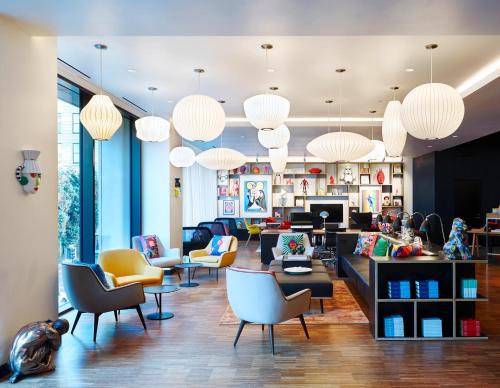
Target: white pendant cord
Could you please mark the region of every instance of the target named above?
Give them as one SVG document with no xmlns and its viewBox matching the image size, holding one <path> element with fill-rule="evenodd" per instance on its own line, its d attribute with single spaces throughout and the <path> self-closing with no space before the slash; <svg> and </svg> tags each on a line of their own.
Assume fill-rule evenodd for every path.
<svg viewBox="0 0 500 388">
<path fill-rule="evenodd" d="M 100 63 L 100 92 L 99 94 L 103 95 L 103 66 L 102 64 L 103 60 L 102 55 L 103 49 L 99 49 Z"/>
<path fill-rule="evenodd" d="M 331 114 L 330 103 L 328 103 L 328 133 L 330 133 L 331 127 L 330 128 Z"/>
</svg>

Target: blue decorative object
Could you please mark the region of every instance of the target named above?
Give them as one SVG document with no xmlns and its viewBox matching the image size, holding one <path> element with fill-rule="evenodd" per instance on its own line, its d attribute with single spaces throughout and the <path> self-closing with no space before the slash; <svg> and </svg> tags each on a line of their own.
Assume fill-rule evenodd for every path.
<svg viewBox="0 0 500 388">
<path fill-rule="evenodd" d="M 441 337 L 443 336 L 442 331 L 442 320 L 438 318 L 423 318 L 422 321 L 422 333 L 423 337 Z"/>
<path fill-rule="evenodd" d="M 438 281 L 434 280 L 415 280 L 416 297 L 422 299 L 439 299 L 439 285 Z"/>
<path fill-rule="evenodd" d="M 476 279 L 461 279 L 460 283 L 461 295 L 462 298 L 470 298 L 472 299 L 477 298 L 477 287 L 478 283 Z"/>
<path fill-rule="evenodd" d="M 452 228 L 450 233 L 448 243 L 447 241 L 443 248 L 443 251 L 446 255 L 448 259 L 457 260 L 455 259 L 467 260 L 472 260 L 472 255 L 468 245 L 467 236 L 466 234 L 467 228 L 465 221 L 460 218 L 455 218 L 452 224 Z"/>
<path fill-rule="evenodd" d="M 404 337 L 404 321 L 402 315 L 393 315 L 391 316 L 384 317 L 384 333 L 385 337 Z"/>
<path fill-rule="evenodd" d="M 405 280 L 403 281 L 389 281 L 388 284 L 388 295 L 390 299 L 410 299 L 411 297 L 410 286 L 410 282 Z"/>
</svg>

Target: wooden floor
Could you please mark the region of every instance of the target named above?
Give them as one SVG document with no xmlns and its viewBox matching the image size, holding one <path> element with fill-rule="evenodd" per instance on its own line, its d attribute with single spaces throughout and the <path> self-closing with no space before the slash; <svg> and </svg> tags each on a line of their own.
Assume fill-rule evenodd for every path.
<svg viewBox="0 0 500 388">
<path fill-rule="evenodd" d="M 500 385 L 500 266 L 492 265 L 489 272 L 490 282 L 490 302 L 483 304 L 479 315 L 484 330 L 490 337 L 488 341 L 377 342 L 373 340 L 367 325 L 309 326 L 310 340 L 306 339 L 300 326 L 284 325 L 275 327 L 277 355 L 270 355 L 267 333 L 262 332 L 260 326 L 245 328 L 236 349 L 232 345 L 237 326 L 219 326 L 219 320 L 227 306 L 224 271 L 217 282 L 209 278 L 206 268 L 197 272 L 196 278 L 202 286 L 190 289 L 183 288 L 178 292 L 164 296 L 164 310 L 173 312 L 175 317 L 167 321 L 147 321 L 148 331 L 144 332 L 135 311 L 122 312 L 120 322 L 116 324 L 112 313 L 105 314 L 101 319 L 96 345 L 92 341 L 92 317 L 83 315 L 74 335 L 66 334 L 63 339 L 63 345 L 57 356 L 57 369 L 53 373 L 24 380 L 17 386 L 58 387 L 145 387 L 164 386 L 175 387 L 198 386 L 270 386 L 283 384 L 301 386 L 340 386 L 345 387 L 378 386 L 400 387 L 431 385 L 479 387 Z M 237 264 L 260 269 L 259 257 L 254 242 L 252 247 L 240 249 Z M 154 298 L 150 295 L 143 309 L 145 314 L 155 310 Z M 68 314 L 67 318 L 72 322 L 75 314 Z M 168 277 L 175 283 L 178 277 Z"/>
</svg>

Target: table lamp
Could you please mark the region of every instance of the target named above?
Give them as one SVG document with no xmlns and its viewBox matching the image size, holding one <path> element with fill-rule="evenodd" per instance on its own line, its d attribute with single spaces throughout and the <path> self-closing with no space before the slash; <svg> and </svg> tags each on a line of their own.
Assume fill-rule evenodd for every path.
<svg viewBox="0 0 500 388">
<path fill-rule="evenodd" d="M 324 228 L 326 231 L 326 218 L 329 217 L 329 213 L 326 211 L 321 211 L 320 216 L 321 217 L 323 218 L 324 224 Z"/>
<path fill-rule="evenodd" d="M 422 232 L 426 234 L 427 241 L 429 241 L 429 238 L 428 234 L 430 230 L 431 229 L 429 220 L 431 216 L 434 216 L 438 218 L 440 222 L 441 229 L 443 241 L 443 244 L 447 243 L 446 242 L 446 238 L 444 232 L 444 228 L 441 217 L 436 213 L 432 213 L 428 215 L 427 215 L 422 223 L 420 228 L 420 232 Z"/>
</svg>

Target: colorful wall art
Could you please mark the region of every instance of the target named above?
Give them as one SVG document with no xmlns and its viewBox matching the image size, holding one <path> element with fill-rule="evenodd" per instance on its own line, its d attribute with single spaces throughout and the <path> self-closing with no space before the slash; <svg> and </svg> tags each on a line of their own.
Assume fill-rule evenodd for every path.
<svg viewBox="0 0 500 388">
<path fill-rule="evenodd" d="M 367 212 L 378 213 L 382 211 L 382 192 L 381 187 L 365 187 L 361 186 L 360 190 L 361 212 Z"/>
<path fill-rule="evenodd" d="M 271 176 L 259 175 L 245 175 L 240 177 L 240 201 L 241 217 L 258 218 L 270 217 L 272 214 L 272 195 Z"/>
<path fill-rule="evenodd" d="M 239 207 L 239 200 L 227 199 L 229 200 L 218 200 L 218 217 L 235 217 L 235 218 L 239 217 L 240 210 Z"/>
</svg>

